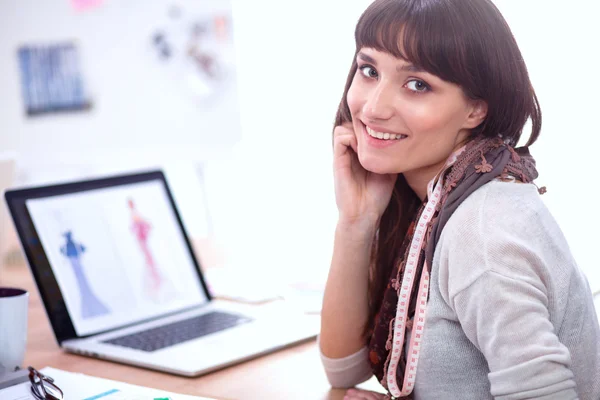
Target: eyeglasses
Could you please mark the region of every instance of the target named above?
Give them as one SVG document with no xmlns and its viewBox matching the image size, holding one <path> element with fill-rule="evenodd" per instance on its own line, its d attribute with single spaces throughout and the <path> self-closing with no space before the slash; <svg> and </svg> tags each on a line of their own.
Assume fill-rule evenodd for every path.
<svg viewBox="0 0 600 400">
<path fill-rule="evenodd" d="M 29 373 L 29 379 L 31 383 L 31 392 L 37 400 L 64 400 L 64 395 L 62 391 L 54 382 L 53 378 L 45 375 L 30 366 L 28 367 Z"/>
</svg>

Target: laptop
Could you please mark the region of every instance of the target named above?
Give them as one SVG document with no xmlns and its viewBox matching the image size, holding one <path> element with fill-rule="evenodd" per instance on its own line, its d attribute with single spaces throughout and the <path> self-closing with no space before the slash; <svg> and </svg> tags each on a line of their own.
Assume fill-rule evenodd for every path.
<svg viewBox="0 0 600 400">
<path fill-rule="evenodd" d="M 196 376 L 244 361 L 316 337 L 319 330 L 319 317 L 277 307 L 269 309 L 213 299 L 208 289 L 198 260 L 195 256 L 164 174 L 159 170 L 52 185 L 8 190 L 5 194 L 7 204 L 58 344 L 68 352 L 114 361 L 185 376 Z"/>
</svg>

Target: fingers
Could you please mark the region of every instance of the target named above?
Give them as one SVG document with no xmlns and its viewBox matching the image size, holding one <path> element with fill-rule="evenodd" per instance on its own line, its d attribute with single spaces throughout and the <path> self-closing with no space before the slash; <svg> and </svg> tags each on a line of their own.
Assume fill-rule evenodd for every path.
<svg viewBox="0 0 600 400">
<path fill-rule="evenodd" d="M 341 134 L 350 133 L 354 133 L 353 126 L 351 122 L 347 122 L 343 124 L 336 126 L 334 130 L 334 136 Z"/>
<path fill-rule="evenodd" d="M 349 389 L 345 395 L 344 400 L 383 400 L 387 397 L 385 394 L 369 391 L 358 389 Z"/>
<path fill-rule="evenodd" d="M 334 133 L 334 155 L 339 156 L 345 154 L 349 146 L 356 154 L 357 150 L 357 140 L 353 128 L 345 125 L 342 125 L 335 128 Z"/>
<path fill-rule="evenodd" d="M 355 153 L 357 153 L 357 142 L 356 138 L 353 134 L 351 135 L 342 135 L 335 137 L 334 142 L 334 156 L 340 156 L 344 155 L 348 152 L 349 148 Z"/>
</svg>

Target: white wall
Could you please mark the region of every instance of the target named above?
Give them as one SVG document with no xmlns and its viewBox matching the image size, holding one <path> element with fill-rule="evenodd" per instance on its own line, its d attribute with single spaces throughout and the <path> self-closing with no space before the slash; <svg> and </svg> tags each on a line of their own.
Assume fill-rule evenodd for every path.
<svg viewBox="0 0 600 400">
<path fill-rule="evenodd" d="M 289 277 L 315 275 L 324 277 L 327 272 L 336 217 L 331 170 L 331 126 L 353 53 L 353 27 L 361 12 L 371 2 L 366 0 L 344 1 L 340 0 L 292 2 L 269 0 L 234 0 L 236 38 L 238 47 L 239 89 L 241 108 L 242 140 L 230 153 L 213 157 L 207 166 L 207 181 L 215 231 L 231 262 L 245 267 Z M 600 88 L 596 74 L 599 62 L 596 42 L 600 35 L 600 27 L 594 20 L 593 3 L 585 0 L 572 0 L 566 8 L 564 2 L 536 0 L 496 0 L 512 28 L 526 60 L 544 112 L 544 126 L 541 138 L 532 149 L 540 170 L 539 184 L 548 186 L 548 193 L 543 197 L 563 228 L 574 254 L 596 288 L 600 288 L 600 275 L 595 254 L 595 227 L 600 225 L 599 214 L 587 211 L 599 193 L 593 174 L 600 133 L 596 120 Z M 4 133 L 8 116 L 20 111 L 14 104 L 6 110 L 3 103 L 0 119 Z M 0 39 L 11 33 L 5 25 L 0 23 Z M 150 128 L 161 133 L 168 130 L 167 125 Z M 191 176 L 186 163 L 182 161 L 180 170 Z M 0 77 L 0 87 L 10 86 L 6 78 Z M 2 135 L 1 144 L 15 142 Z M 79 116 L 68 121 L 77 127 Z M 107 7 L 117 0 L 105 0 Z M 8 71 L 12 80 L 16 71 Z M 6 68 L 4 54 L 1 68 Z"/>
<path fill-rule="evenodd" d="M 229 255 L 234 264 L 263 268 L 273 275 L 281 274 L 285 279 L 315 275 L 323 279 L 328 270 L 337 212 L 335 206 L 331 168 L 331 133 L 334 116 L 354 53 L 353 32 L 355 24 L 368 1 L 318 1 L 296 2 L 263 0 L 253 1 L 240 0 L 234 3 L 238 44 L 240 98 L 242 114 L 243 140 L 232 157 L 213 167 L 225 181 L 234 183 L 219 188 L 222 194 L 218 204 L 211 207 L 215 212 L 215 227 L 228 246 L 235 246 L 236 250 Z"/>
</svg>

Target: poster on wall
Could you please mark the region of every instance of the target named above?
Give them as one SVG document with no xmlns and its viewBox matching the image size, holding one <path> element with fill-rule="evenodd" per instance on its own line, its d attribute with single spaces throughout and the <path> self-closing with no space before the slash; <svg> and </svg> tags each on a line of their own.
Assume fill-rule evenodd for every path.
<svg viewBox="0 0 600 400">
<path fill-rule="evenodd" d="M 164 18 L 154 31 L 150 39 L 151 47 L 151 57 L 163 68 L 164 72 L 172 77 L 187 95 L 201 105 L 214 107 L 225 101 L 229 92 L 227 86 L 235 81 L 236 68 L 233 35 L 232 7 L 230 1 L 223 0 L 218 2 L 203 2 L 202 6 L 184 7 L 175 4 L 165 8 Z"/>
<path fill-rule="evenodd" d="M 77 45 L 71 42 L 48 45 L 31 45 L 23 46 L 18 49 L 18 57 L 23 100 L 26 115 L 30 117 L 50 113 L 79 111 L 91 109 L 91 104 L 85 89 L 84 82 L 81 72 Z"/>
</svg>

